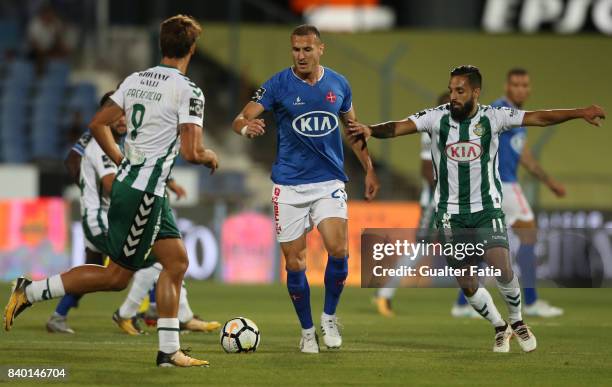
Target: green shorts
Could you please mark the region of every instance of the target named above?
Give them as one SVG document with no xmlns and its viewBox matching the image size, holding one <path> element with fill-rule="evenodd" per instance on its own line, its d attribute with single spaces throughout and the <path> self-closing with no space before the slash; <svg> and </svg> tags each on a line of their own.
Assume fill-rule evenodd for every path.
<svg viewBox="0 0 612 387">
<path fill-rule="evenodd" d="M 122 182 L 115 180 L 112 188 L 110 208 L 108 214 L 108 222 L 109 226 L 107 248 L 111 259 L 117 264 L 130 270 L 136 270 L 153 265 L 157 261 L 150 253 L 153 243 L 157 240 L 167 238 L 181 238 L 180 233 L 176 225 L 167 197 L 160 197 L 153 194 L 135 189 Z"/>
<path fill-rule="evenodd" d="M 507 231 L 505 223 L 505 215 L 501 209 L 495 209 L 491 210 L 485 210 L 468 214 L 450 214 L 439 211 L 436 215 L 436 224 L 439 238 L 442 243 L 463 244 L 470 243 L 474 245 L 481 244 L 483 252 L 492 247 L 502 247 L 508 249 L 509 247 Z M 467 259 L 463 260 L 462 264 L 473 264 L 475 259 L 480 258 L 473 255 Z M 458 263 L 456 258 L 447 257 L 450 264 Z"/>
</svg>

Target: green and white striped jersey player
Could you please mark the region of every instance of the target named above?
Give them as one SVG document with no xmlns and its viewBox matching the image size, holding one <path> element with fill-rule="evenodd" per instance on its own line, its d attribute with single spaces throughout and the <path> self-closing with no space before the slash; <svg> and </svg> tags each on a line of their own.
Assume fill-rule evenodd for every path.
<svg viewBox="0 0 612 387">
<path fill-rule="evenodd" d="M 510 325 L 502 318 L 487 290 L 479 285 L 478 278 L 467 271 L 456 277 L 469 302 L 476 311 L 492 323 L 495 328 L 495 339 L 493 348 L 494 352 L 509 352 L 510 337 L 516 337 L 522 349 L 528 352 L 536 349 L 536 339 L 522 319 L 520 285 L 513 271 L 509 256 L 504 218 L 501 208 L 502 200 L 501 185 L 497 168 L 498 137 L 501 132 L 516 126 L 546 126 L 581 117 L 593 125 L 599 125 L 599 120 L 605 117 L 605 113 L 599 106 L 593 105 L 587 108 L 531 111 L 492 107 L 478 104 L 481 91 L 482 77 L 478 68 L 471 66 L 459 66 L 451 71 L 449 85 L 450 103 L 419 112 L 401 121 L 394 121 L 368 126 L 355 122 L 349 122 L 349 131 L 352 136 L 387 138 L 423 132 L 430 133 L 432 141 L 432 157 L 436 174 L 436 189 L 434 197 L 437 207 L 436 226 L 441 229 L 442 242 L 460 243 L 467 241 L 454 235 L 475 229 L 468 242 L 484 244 L 484 261 L 496 270 L 497 285 L 509 310 L 508 318 Z M 476 266 L 476 254 L 464 258 L 446 257 L 450 266 L 464 268 Z"/>
<path fill-rule="evenodd" d="M 180 287 L 189 261 L 165 194 L 166 182 L 178 153 L 188 162 L 209 167 L 213 172 L 219 165 L 215 152 L 204 147 L 202 130 L 204 99 L 201 90 L 184 76 L 196 49 L 196 42 L 202 30 L 198 22 L 190 16 L 176 15 L 163 21 L 160 26 L 159 43 L 162 58 L 159 66 L 130 75 L 95 115 L 89 125 L 92 135 L 105 153 L 120 168 L 112 186 L 108 222 L 108 250 L 111 261 L 107 267 L 92 265 L 77 266 L 66 272 L 36 281 L 31 281 L 23 277 L 18 278 L 4 313 L 5 329 L 10 330 L 16 317 L 33 303 L 69 294 L 84 294 L 98 291 L 121 290 L 125 288 L 136 271 L 143 266 L 151 250 L 162 266 L 157 288 L 159 350 L 157 354 L 156 364 L 161 367 L 207 366 L 209 362 L 191 357 L 180 349 L 178 311 Z M 116 147 L 109 125 L 126 116 L 129 134 L 126 143 L 126 156 Z"/>
<path fill-rule="evenodd" d="M 498 137 L 501 132 L 521 124 L 525 113 L 519 110 L 478 105 L 475 114 L 469 118 L 459 122 L 451 117 L 450 103 L 435 108 L 422 111 L 409 117 L 419 132 L 425 132 L 431 136 L 431 153 L 437 181 L 434 198 L 439 214 L 471 214 L 483 211 L 501 209 L 502 195 L 497 163 Z M 502 223 L 491 226 L 502 228 Z"/>
<path fill-rule="evenodd" d="M 118 169 L 117 180 L 137 190 L 152 193 L 163 198 L 166 182 L 179 151 L 180 141 L 177 125 L 191 123 L 203 126 L 204 95 L 199 87 L 177 69 L 161 65 L 152 68 L 132 74 L 125 79 L 111 98 L 116 104 L 124 109 L 128 124 L 128 132 L 124 146 L 125 159 Z"/>
</svg>

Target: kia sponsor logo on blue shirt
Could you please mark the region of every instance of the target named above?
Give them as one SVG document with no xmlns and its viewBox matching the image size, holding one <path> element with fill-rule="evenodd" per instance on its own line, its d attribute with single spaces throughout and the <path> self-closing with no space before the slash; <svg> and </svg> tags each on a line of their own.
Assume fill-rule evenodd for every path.
<svg viewBox="0 0 612 387">
<path fill-rule="evenodd" d="M 338 119 L 336 115 L 326 111 L 312 111 L 303 114 L 295 118 L 292 123 L 292 126 L 295 131 L 301 135 L 309 137 L 320 137 L 328 135 L 334 131 L 338 126 Z"/>
</svg>

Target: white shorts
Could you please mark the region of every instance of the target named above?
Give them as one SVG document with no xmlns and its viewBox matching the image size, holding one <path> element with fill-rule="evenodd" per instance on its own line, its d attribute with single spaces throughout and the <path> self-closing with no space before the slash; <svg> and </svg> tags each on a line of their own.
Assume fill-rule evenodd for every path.
<svg viewBox="0 0 612 387">
<path fill-rule="evenodd" d="M 289 242 L 297 239 L 317 225 L 324 219 L 334 217 L 348 219 L 347 206 L 347 196 L 344 183 L 338 180 L 333 180 L 324 182 L 296 185 L 282 185 L 274 184 L 272 192 L 272 199 L 277 240 L 281 242 Z"/>
<path fill-rule="evenodd" d="M 530 206 L 524 195 L 520 184 L 515 182 L 516 183 L 502 183 L 502 190 L 503 194 L 502 209 L 505 214 L 507 224 L 511 226 L 517 221 L 534 221 L 534 215 Z"/>
</svg>

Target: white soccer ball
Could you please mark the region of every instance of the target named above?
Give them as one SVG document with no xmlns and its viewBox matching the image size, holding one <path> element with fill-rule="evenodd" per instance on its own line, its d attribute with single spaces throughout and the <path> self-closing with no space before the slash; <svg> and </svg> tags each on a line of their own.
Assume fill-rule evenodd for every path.
<svg viewBox="0 0 612 387">
<path fill-rule="evenodd" d="M 260 333 L 256 324 L 250 319 L 243 317 L 236 317 L 226 322 L 223 327 L 220 334 L 220 341 L 223 348 L 227 353 L 254 352 L 258 348 L 260 341 Z"/>
</svg>

